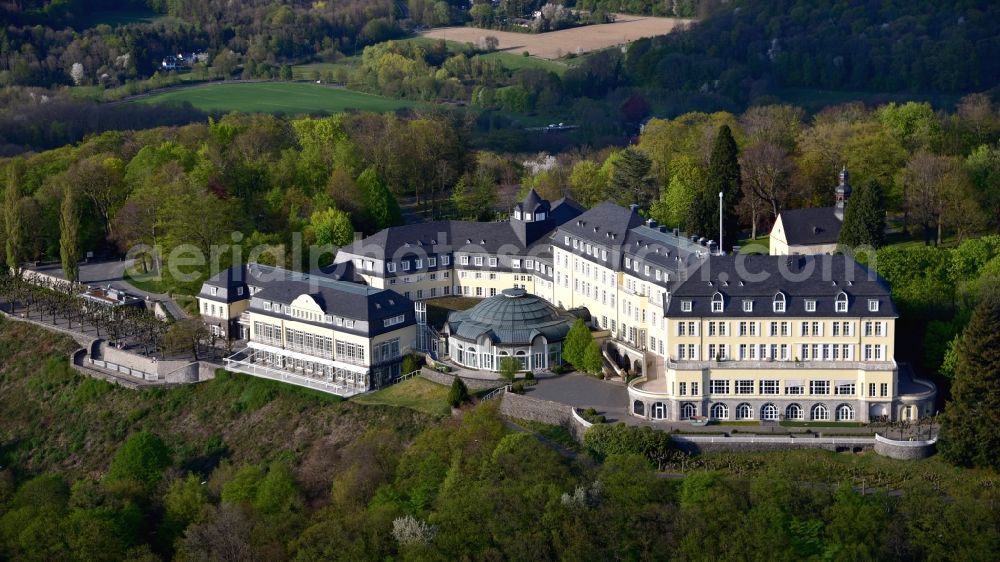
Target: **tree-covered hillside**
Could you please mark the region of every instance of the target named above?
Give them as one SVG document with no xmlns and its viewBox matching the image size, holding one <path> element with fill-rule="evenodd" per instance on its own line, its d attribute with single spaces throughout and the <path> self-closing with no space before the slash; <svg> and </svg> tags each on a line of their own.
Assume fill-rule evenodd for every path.
<svg viewBox="0 0 1000 562">
<path fill-rule="evenodd" d="M 0 320 L 0 558 L 31 561 L 284 560 L 640 560 L 745 559 L 748 553 L 766 553 L 768 560 L 994 560 L 1000 549 L 996 473 L 950 467 L 936 458 L 906 463 L 873 456 L 804 451 L 676 457 L 666 467 L 684 474 L 662 479 L 645 456 L 630 454 L 630 431 L 612 425 L 600 433 L 610 440 L 587 439 L 593 450 L 569 459 L 530 434 L 511 432 L 489 403 L 465 411 L 461 420 L 436 420 L 406 409 L 356 404 L 249 377 L 226 377 L 192 386 L 137 393 L 84 377 L 67 368 L 67 340 L 17 322 Z"/>
</svg>

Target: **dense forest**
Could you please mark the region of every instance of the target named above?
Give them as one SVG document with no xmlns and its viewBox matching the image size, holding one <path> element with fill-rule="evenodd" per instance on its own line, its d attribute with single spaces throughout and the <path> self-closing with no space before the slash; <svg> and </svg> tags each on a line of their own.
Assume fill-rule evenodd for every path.
<svg viewBox="0 0 1000 562">
<path fill-rule="evenodd" d="M 810 451 L 708 455 L 692 459 L 679 455 L 658 463 L 629 450 L 643 432 L 610 426 L 564 454 L 532 435 L 508 430 L 491 403 L 465 409 L 459 419 L 436 419 L 402 408 L 362 405 L 251 377 L 225 376 L 203 384 L 165 390 L 132 391 L 78 375 L 65 364 L 69 341 L 15 321 L 0 320 L 0 406 L 6 417 L 0 435 L 0 557 L 21 560 L 227 560 L 470 560 L 745 559 L 748 553 L 764 553 L 771 560 L 876 559 L 993 560 L 1000 547 L 995 472 L 953 468 L 937 458 L 910 464 L 877 457 Z M 680 474 L 662 479 L 657 467 Z"/>
<path fill-rule="evenodd" d="M 1000 36 L 997 29 L 1000 9 L 995 2 L 951 2 L 898 0 L 886 2 L 817 2 L 809 0 L 784 0 L 771 2 L 733 2 L 728 9 L 718 11 L 688 31 L 635 42 L 630 48 L 625 66 L 634 83 L 662 89 L 712 92 L 740 102 L 778 93 L 784 88 L 797 87 L 841 90 L 966 92 L 987 90 L 996 87 L 1000 78 Z"/>
</svg>

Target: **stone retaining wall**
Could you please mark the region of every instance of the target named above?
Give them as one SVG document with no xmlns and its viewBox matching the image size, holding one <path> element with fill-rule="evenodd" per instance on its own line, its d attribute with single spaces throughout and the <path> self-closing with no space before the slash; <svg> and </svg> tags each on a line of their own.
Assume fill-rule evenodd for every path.
<svg viewBox="0 0 1000 562">
<path fill-rule="evenodd" d="M 812 437 L 790 438 L 779 441 L 747 440 L 736 438 L 701 436 L 671 434 L 671 440 L 673 445 L 680 450 L 692 454 L 698 454 L 722 452 L 765 452 L 795 449 L 821 449 L 837 452 L 860 452 L 873 449 L 871 443 L 854 443 L 830 438 Z"/>
<path fill-rule="evenodd" d="M 880 435 L 876 434 L 874 448 L 875 452 L 881 455 L 898 460 L 916 460 L 925 458 L 934 454 L 936 447 L 936 438 L 928 441 L 898 441 L 886 438 Z"/>
<path fill-rule="evenodd" d="M 484 390 L 494 389 L 506 384 L 505 381 L 490 379 L 481 379 L 461 377 L 469 390 L 473 392 Z M 450 387 L 457 375 L 449 373 L 443 373 L 425 367 L 421 369 L 420 376 L 430 381 Z"/>
<path fill-rule="evenodd" d="M 566 427 L 578 442 L 582 443 L 584 434 L 591 425 L 577 415 L 571 406 L 555 402 L 535 398 L 510 392 L 505 392 L 501 400 L 500 410 L 501 414 L 509 417 L 545 423 L 551 425 L 560 425 Z"/>
</svg>

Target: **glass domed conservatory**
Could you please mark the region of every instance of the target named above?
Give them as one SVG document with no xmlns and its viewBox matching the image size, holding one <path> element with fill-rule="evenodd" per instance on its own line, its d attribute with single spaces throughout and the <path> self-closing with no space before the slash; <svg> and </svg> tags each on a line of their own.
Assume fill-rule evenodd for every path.
<svg viewBox="0 0 1000 562">
<path fill-rule="evenodd" d="M 501 294 L 485 299 L 469 310 L 451 313 L 443 331 L 448 337 L 448 352 L 452 361 L 469 368 L 493 371 L 498 371 L 502 360 L 506 357 L 514 357 L 520 364 L 521 370 L 538 370 L 561 364 L 562 343 L 576 318 L 573 314 L 559 310 L 540 297 L 528 293 L 522 289 L 504 289 Z"/>
</svg>

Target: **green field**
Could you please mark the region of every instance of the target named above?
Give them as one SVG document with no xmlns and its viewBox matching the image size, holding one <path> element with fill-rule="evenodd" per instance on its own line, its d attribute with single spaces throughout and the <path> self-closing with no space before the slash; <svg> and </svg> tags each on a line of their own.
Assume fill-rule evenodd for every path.
<svg viewBox="0 0 1000 562">
<path fill-rule="evenodd" d="M 413 106 L 414 102 L 394 99 L 320 85 L 301 83 L 258 82 L 254 83 L 226 83 L 177 89 L 138 99 L 135 103 L 157 104 L 190 102 L 194 107 L 206 111 L 229 111 L 295 114 L 335 113 L 351 109 L 380 112 L 392 111 Z"/>
<path fill-rule="evenodd" d="M 562 62 L 534 57 L 527 57 L 509 52 L 492 52 L 476 56 L 485 59 L 497 60 L 507 69 L 513 71 L 519 70 L 524 68 L 539 69 L 555 73 L 561 76 L 570 66 Z"/>
<path fill-rule="evenodd" d="M 420 377 L 416 376 L 402 382 L 374 392 L 356 396 L 351 400 L 360 404 L 393 406 L 406 408 L 437 416 L 445 416 L 451 411 L 447 399 L 449 388 Z"/>
</svg>

